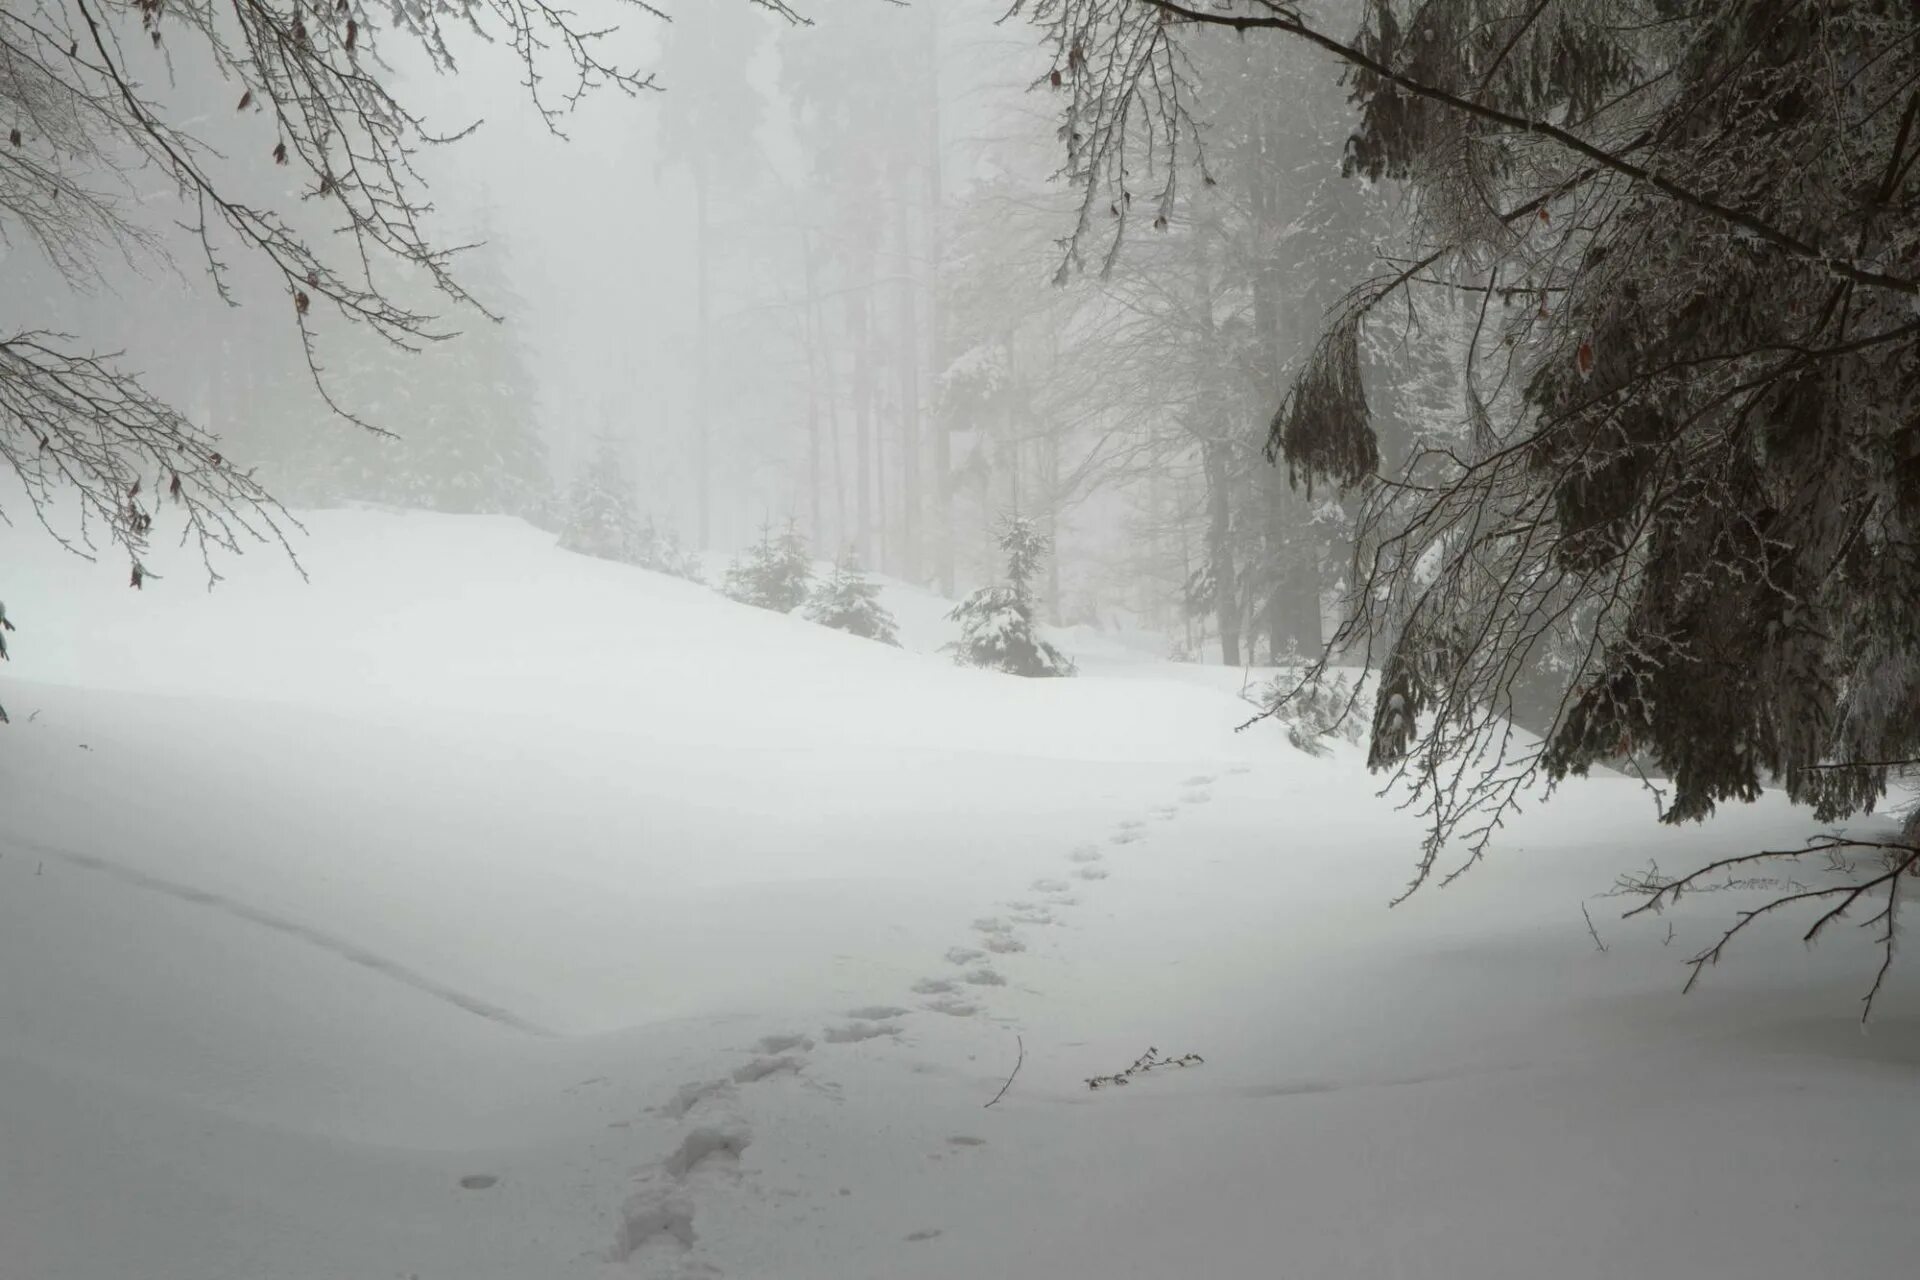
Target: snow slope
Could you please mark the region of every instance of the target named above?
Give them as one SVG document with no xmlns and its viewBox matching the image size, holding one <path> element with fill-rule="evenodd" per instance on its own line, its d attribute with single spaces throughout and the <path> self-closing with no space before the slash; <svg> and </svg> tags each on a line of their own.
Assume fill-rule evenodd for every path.
<svg viewBox="0 0 1920 1280">
<path fill-rule="evenodd" d="M 6 604 L 17 623 L 0 759 L 0 1280 L 671 1277 L 1700 1277 L 1905 1275 L 1920 1252 L 1919 998 L 1898 971 L 1868 1032 L 1855 1021 L 1871 938 L 1846 930 L 1807 952 L 1787 925 L 1756 935 L 1685 998 L 1680 962 L 1755 898 L 1739 889 L 1697 895 L 1663 919 L 1618 922 L 1618 899 L 1589 900 L 1607 952 L 1596 950 L 1579 908 L 1623 870 L 1797 840 L 1804 821 L 1771 800 L 1685 832 L 1654 828 L 1632 783 L 1595 779 L 1522 818 L 1483 869 L 1390 912 L 1417 835 L 1348 754 L 1313 760 L 1266 731 L 1235 735 L 1238 677 L 1083 651 L 1081 680 L 1018 682 L 730 604 L 694 586 L 564 554 L 517 522 L 355 512 L 312 516 L 307 584 L 266 555 L 248 557 L 210 597 L 178 556 L 137 596 L 114 565 L 90 571 L 23 530 L 0 533 Z M 1150 1046 L 1206 1062 L 1088 1091 Z"/>
</svg>

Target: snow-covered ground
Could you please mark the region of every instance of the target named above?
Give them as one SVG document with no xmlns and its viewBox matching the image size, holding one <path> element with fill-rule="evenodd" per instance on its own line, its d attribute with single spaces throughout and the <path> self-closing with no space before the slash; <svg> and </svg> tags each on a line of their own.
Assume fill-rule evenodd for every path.
<svg viewBox="0 0 1920 1280">
<path fill-rule="evenodd" d="M 0 533 L 0 588 L 19 630 L 1 691 L 15 724 L 0 733 L 0 1276 L 3 1280 L 672 1277 L 1434 1277 L 1448 1280 L 1905 1275 L 1920 1258 L 1920 983 L 1898 969 L 1868 1031 L 1856 1022 L 1872 938 L 1844 929 L 1808 952 L 1789 923 L 1754 933 L 1689 996 L 1681 961 L 1757 899 L 1741 890 L 1697 894 L 1663 918 L 1618 921 L 1617 873 L 1798 840 L 1806 820 L 1772 799 L 1686 831 L 1655 828 L 1635 783 L 1597 778 L 1525 816 L 1474 874 L 1387 911 L 1410 871 L 1418 831 L 1346 752 L 1312 759 L 1267 726 L 1238 735 L 1240 673 L 1176 666 L 1072 636 L 1082 679 L 1032 682 L 958 669 L 936 654 L 944 601 L 895 589 L 908 652 L 731 604 L 695 586 L 565 554 L 515 521 L 349 512 L 311 517 L 307 584 L 265 552 L 248 556 L 210 596 L 179 554 L 137 595 L 116 563 L 87 570 L 28 529 Z M 1149 1048 L 1205 1060 L 1088 1090 Z"/>
</svg>

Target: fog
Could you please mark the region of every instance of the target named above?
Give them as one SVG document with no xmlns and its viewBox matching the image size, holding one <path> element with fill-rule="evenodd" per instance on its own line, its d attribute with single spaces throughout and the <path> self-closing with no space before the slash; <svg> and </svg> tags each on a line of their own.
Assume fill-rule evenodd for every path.
<svg viewBox="0 0 1920 1280">
<path fill-rule="evenodd" d="M 1920 1137 L 1907 1105 L 1920 1064 L 1920 997 L 1898 947 L 1920 858 L 1920 562 L 1916 20 L 1883 6 L 1508 0 L 665 0 L 474 0 L 9 0 L 0 12 L 0 864 L 0 1280 L 1054 1277 L 1880 1277 L 1920 1251 Z"/>
</svg>

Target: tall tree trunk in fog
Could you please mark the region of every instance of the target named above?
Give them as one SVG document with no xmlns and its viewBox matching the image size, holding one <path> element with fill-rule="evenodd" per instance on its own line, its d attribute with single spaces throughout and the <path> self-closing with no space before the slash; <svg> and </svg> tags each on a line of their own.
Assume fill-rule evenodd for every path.
<svg viewBox="0 0 1920 1280">
<path fill-rule="evenodd" d="M 1058 424 L 1050 418 L 1040 433 L 1042 480 L 1046 487 L 1046 533 L 1053 552 L 1047 559 L 1047 591 L 1046 606 L 1048 619 L 1056 625 L 1062 622 L 1060 568 L 1062 557 L 1060 546 L 1058 513 L 1062 501 L 1061 488 L 1061 442 Z M 1056 374 L 1060 366 L 1058 329 L 1049 327 L 1049 374 Z"/>
<path fill-rule="evenodd" d="M 1256 580 L 1265 586 L 1256 624 L 1250 619 L 1249 651 L 1256 651 L 1259 634 L 1264 631 L 1270 658 L 1276 661 L 1284 649 L 1282 635 L 1302 621 L 1291 616 L 1299 606 L 1286 589 L 1294 581 L 1293 562 L 1302 550 L 1290 544 L 1285 508 L 1290 498 L 1277 467 L 1258 465 L 1252 488 L 1260 521 L 1264 567 Z M 1258 259 L 1253 275 L 1252 286 L 1258 386 L 1266 403 L 1279 403 L 1284 390 L 1282 370 L 1281 299 L 1282 279 L 1272 256 L 1279 231 L 1275 224 L 1272 168 L 1263 168 L 1250 193 Z M 1265 424 L 1253 424 L 1255 432 Z"/>
<path fill-rule="evenodd" d="M 1049 496 L 1046 509 L 1045 529 L 1049 544 L 1056 550 L 1047 559 L 1046 613 L 1049 621 L 1059 626 L 1062 622 L 1058 511 L 1060 458 L 1059 439 L 1050 431 L 1044 438 L 1045 461 L 1044 474 Z"/>
<path fill-rule="evenodd" d="M 874 491 L 874 512 L 873 531 L 879 565 L 887 572 L 894 572 L 896 567 L 889 558 L 892 552 L 887 476 L 886 423 L 891 415 L 884 391 L 875 373 L 875 429 L 872 434 Z"/>
<path fill-rule="evenodd" d="M 865 290 L 857 289 L 848 295 L 849 332 L 853 350 L 853 385 L 855 426 L 854 461 L 856 542 L 862 562 L 877 567 L 873 541 L 874 525 L 872 505 L 872 436 L 873 384 L 869 341 L 870 321 L 870 298 Z"/>
<path fill-rule="evenodd" d="M 1258 466 L 1253 488 L 1261 517 L 1265 561 L 1260 623 L 1266 637 L 1270 660 L 1278 662 L 1290 639 L 1302 654 L 1318 654 L 1323 646 L 1320 611 L 1318 533 L 1276 465 Z M 1253 142 L 1261 163 L 1249 194 L 1258 260 L 1252 281 L 1259 385 L 1264 403 L 1279 404 L 1285 395 L 1283 318 L 1285 274 L 1278 257 L 1285 239 L 1281 184 L 1287 177 L 1277 164 L 1286 125 L 1271 108 L 1256 114 Z M 1255 423 L 1255 432 L 1265 431 L 1265 423 Z M 1300 518 L 1290 522 L 1290 512 Z"/>
<path fill-rule="evenodd" d="M 1188 480 L 1184 471 L 1177 476 L 1175 499 L 1175 518 L 1171 524 L 1179 543 L 1182 587 L 1192 584 L 1194 569 L 1186 523 L 1188 510 Z M 1197 659 L 1200 640 L 1196 639 L 1194 629 L 1195 617 L 1191 607 L 1181 609 L 1186 647 L 1189 654 Z"/>
<path fill-rule="evenodd" d="M 815 288 L 809 299 L 810 325 L 819 342 L 819 356 L 816 364 L 821 382 L 819 392 L 826 405 L 827 446 L 834 493 L 834 538 L 831 548 L 836 558 L 853 543 L 849 535 L 845 466 L 840 422 L 835 350 L 826 334 L 826 305 Z M 816 528 L 813 535 L 817 543 L 823 537 L 823 530 Z"/>
<path fill-rule="evenodd" d="M 917 278 L 911 232 L 911 176 L 903 167 L 893 193 L 895 249 L 899 259 L 896 281 L 899 331 L 895 340 L 901 473 L 899 570 L 902 577 L 917 584 L 920 579 L 918 547 L 918 522 L 921 493 L 920 424 L 918 367 L 921 354 L 917 321 Z"/>
<path fill-rule="evenodd" d="M 808 521 L 808 535 L 817 547 L 822 542 L 822 445 L 820 433 L 820 335 L 817 323 L 817 286 L 814 251 L 810 233 L 802 228 L 803 268 L 805 291 L 803 322 L 807 363 Z"/>
<path fill-rule="evenodd" d="M 946 355 L 939 294 L 943 245 L 942 228 L 942 134 L 939 92 L 940 47 L 939 38 L 939 5 L 926 5 L 928 32 L 928 67 L 924 80 L 927 96 L 927 213 L 928 347 L 931 357 L 928 369 L 930 383 L 937 384 Z M 932 540 L 934 571 L 941 594 L 951 597 L 955 591 L 952 515 L 953 485 L 949 425 L 936 410 L 930 414 L 934 494 Z"/>
<path fill-rule="evenodd" d="M 1198 421 L 1191 424 L 1200 437 L 1208 506 L 1207 563 L 1210 569 L 1223 664 L 1233 666 L 1240 665 L 1238 587 L 1233 560 L 1230 495 L 1232 445 L 1215 412 L 1203 400 Z M 1193 228 L 1195 300 L 1201 359 L 1212 361 L 1217 353 L 1214 318 L 1215 295 L 1206 242 L 1213 229 L 1199 222 Z"/>
<path fill-rule="evenodd" d="M 1207 550 L 1209 564 L 1213 571 L 1213 589 L 1223 664 L 1237 667 L 1241 661 L 1238 627 L 1237 592 L 1231 547 L 1229 489 L 1231 474 L 1229 462 L 1230 445 L 1224 440 L 1209 439 L 1202 442 L 1203 465 L 1207 488 L 1209 518 Z"/>
<path fill-rule="evenodd" d="M 692 167 L 696 198 L 697 348 L 694 466 L 697 515 L 696 547 L 703 550 L 710 546 L 711 528 L 710 428 L 711 424 L 710 328 L 711 324 L 710 271 L 709 182 L 705 160 L 697 158 Z"/>
</svg>

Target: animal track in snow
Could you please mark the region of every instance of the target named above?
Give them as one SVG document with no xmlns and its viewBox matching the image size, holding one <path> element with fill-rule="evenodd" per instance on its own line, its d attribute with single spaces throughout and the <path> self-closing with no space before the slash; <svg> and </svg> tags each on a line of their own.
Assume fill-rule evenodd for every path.
<svg viewBox="0 0 1920 1280">
<path fill-rule="evenodd" d="M 985 944 L 987 950 L 999 954 L 1010 954 L 1026 951 L 1026 944 L 1019 939 L 1010 935 L 996 935 L 988 938 Z"/>
<path fill-rule="evenodd" d="M 670 1100 L 658 1108 L 659 1112 L 675 1119 L 682 1119 L 702 1103 L 718 1097 L 730 1095 L 733 1091 L 731 1083 L 724 1079 L 684 1083 Z"/>
<path fill-rule="evenodd" d="M 933 1228 L 927 1228 L 914 1231 L 903 1238 L 907 1241 L 912 1242 L 928 1241 L 938 1237 L 942 1234 L 941 1229 Z"/>
<path fill-rule="evenodd" d="M 901 1028 L 885 1023 L 858 1022 L 824 1030 L 823 1037 L 829 1043 L 856 1043 L 885 1036 L 897 1036 Z"/>
<path fill-rule="evenodd" d="M 757 1044 L 763 1054 L 778 1054 L 793 1050 L 805 1051 L 814 1048 L 813 1041 L 804 1035 L 796 1034 L 777 1034 L 763 1037 Z"/>
<path fill-rule="evenodd" d="M 662 1162 L 662 1169 L 675 1180 L 684 1180 L 693 1172 L 709 1162 L 736 1163 L 750 1141 L 750 1135 L 742 1129 L 702 1126 L 691 1131 L 684 1137 L 679 1147 Z"/>
<path fill-rule="evenodd" d="M 1047 900 L 1050 904 L 1066 907 L 1078 905 L 1080 900 L 1077 896 L 1070 893 L 1061 893 L 1048 896 Z"/>
<path fill-rule="evenodd" d="M 1144 837 L 1144 833 L 1137 829 L 1128 828 L 1117 831 L 1108 837 L 1110 843 L 1117 845 L 1125 845 L 1139 841 Z"/>
<path fill-rule="evenodd" d="M 930 995 L 947 994 L 956 991 L 955 984 L 949 980 L 937 978 L 924 978 L 913 984 L 911 990 L 917 994 Z"/>
<path fill-rule="evenodd" d="M 1030 887 L 1037 891 L 1052 893 L 1057 893 L 1065 891 L 1070 887 L 1067 882 L 1057 879 L 1044 877 L 1033 881 Z"/>
<path fill-rule="evenodd" d="M 1180 811 L 1177 805 L 1157 805 L 1150 810 L 1153 817 L 1159 820 L 1169 820 L 1177 816 Z"/>
<path fill-rule="evenodd" d="M 1104 856 L 1096 846 L 1088 845 L 1081 845 L 1072 850 L 1068 856 L 1069 860 L 1076 862 L 1083 863 L 1100 861 Z"/>
<path fill-rule="evenodd" d="M 1138 819 L 1127 819 L 1119 822 L 1117 825 L 1120 830 L 1137 830 L 1142 828 L 1146 825 L 1144 820 Z"/>
<path fill-rule="evenodd" d="M 733 1071 L 730 1078 L 737 1084 L 754 1083 L 776 1074 L 787 1073 L 798 1074 L 802 1063 L 796 1056 L 787 1056 L 757 1058 Z"/>
<path fill-rule="evenodd" d="M 1013 922 L 1021 924 L 1036 925 L 1049 925 L 1055 923 L 1055 918 L 1051 913 L 1041 909 L 1035 909 L 1018 912 L 1010 917 Z"/>
<path fill-rule="evenodd" d="M 1103 868 L 1088 866 L 1073 873 L 1082 880 L 1091 881 L 1103 880 L 1109 877 L 1109 872 Z"/>
<path fill-rule="evenodd" d="M 711 1169 L 733 1172 L 751 1137 L 744 1129 L 701 1126 L 685 1134 L 676 1150 L 660 1162 L 659 1169 L 666 1179 L 666 1185 L 644 1185 L 625 1203 L 612 1251 L 613 1261 L 626 1262 L 651 1245 L 669 1248 L 683 1255 L 693 1250 L 697 1238 L 693 1225 L 693 1206 L 686 1185 L 695 1174 Z M 716 1274 L 709 1268 L 700 1266 L 699 1273 Z M 651 1184 L 653 1174 L 642 1180 Z"/>
<path fill-rule="evenodd" d="M 683 1252 L 691 1249 L 697 1238 L 694 1230 L 692 1209 L 686 1197 L 680 1194 L 648 1191 L 632 1197 L 622 1209 L 622 1219 L 613 1250 L 614 1261 L 626 1262 L 648 1245 L 664 1241 L 676 1246 Z"/>
<path fill-rule="evenodd" d="M 854 1019 L 872 1021 L 884 1020 L 906 1015 L 910 1010 L 890 1005 L 871 1005 L 848 1011 L 845 1016 Z"/>
<path fill-rule="evenodd" d="M 1233 765 L 1228 767 L 1225 772 L 1231 775 L 1244 775 L 1251 772 L 1251 766 L 1243 763 Z"/>
<path fill-rule="evenodd" d="M 1216 776 L 1209 774 L 1196 774 L 1185 779 L 1181 785 L 1191 788 L 1205 787 L 1216 781 Z"/>
<path fill-rule="evenodd" d="M 1011 932 L 1011 925 L 997 917 L 983 917 L 974 919 L 972 926 L 975 930 L 988 935 L 1004 935 Z"/>
<path fill-rule="evenodd" d="M 983 967 L 970 972 L 964 977 L 963 981 L 971 985 L 980 986 L 1006 986 L 1006 979 L 991 968 Z"/>
<path fill-rule="evenodd" d="M 969 1017 L 980 1013 L 980 1006 L 954 996 L 942 996 L 927 1003 L 925 1007 L 929 1010 L 957 1017 Z"/>
<path fill-rule="evenodd" d="M 946 1141 L 950 1145 L 964 1147 L 977 1147 L 986 1145 L 986 1140 L 981 1138 L 963 1135 L 949 1136 Z"/>
<path fill-rule="evenodd" d="M 1208 802 L 1212 797 L 1210 792 L 1205 790 L 1193 790 L 1185 793 L 1181 796 L 1182 803 L 1190 805 L 1202 804 Z"/>
<path fill-rule="evenodd" d="M 956 946 L 948 949 L 944 957 L 949 963 L 957 965 L 968 965 L 985 958 L 985 953 L 977 949 Z"/>
<path fill-rule="evenodd" d="M 459 1178 L 459 1186 L 464 1189 L 473 1190 L 481 1190 L 488 1189 L 496 1185 L 499 1180 L 497 1175 L 489 1174 L 470 1174 Z"/>
</svg>

